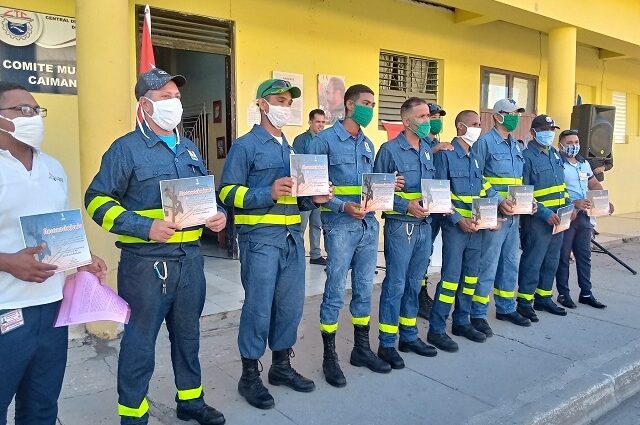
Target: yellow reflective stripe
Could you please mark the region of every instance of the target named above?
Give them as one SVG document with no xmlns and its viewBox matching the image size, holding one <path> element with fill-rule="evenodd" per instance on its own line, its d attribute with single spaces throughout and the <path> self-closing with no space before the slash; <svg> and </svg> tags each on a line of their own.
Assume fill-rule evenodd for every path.
<svg viewBox="0 0 640 425">
<path fill-rule="evenodd" d="M 489 301 L 489 296 L 481 296 L 477 295 L 474 293 L 472 300 L 474 302 L 476 302 L 487 305 Z"/>
<path fill-rule="evenodd" d="M 163 220 L 164 218 L 164 213 L 163 209 L 151 209 L 147 210 L 142 210 L 132 211 L 135 213 L 139 215 L 144 217 Z"/>
<path fill-rule="evenodd" d="M 486 197 L 486 191 L 485 189 L 481 189 L 480 193 L 480 197 Z"/>
<path fill-rule="evenodd" d="M 203 231 L 200 227 L 200 229 L 184 231 L 177 231 L 170 237 L 166 243 L 174 243 L 193 242 L 199 240 Z M 118 241 L 122 243 L 158 243 L 155 241 L 149 241 L 135 237 L 131 236 L 123 235 L 119 235 Z"/>
<path fill-rule="evenodd" d="M 278 204 L 285 205 L 297 205 L 297 199 L 296 197 L 288 196 L 282 196 L 277 199 L 276 203 Z"/>
<path fill-rule="evenodd" d="M 405 326 L 416 326 L 417 322 L 417 320 L 414 316 L 414 318 L 409 318 L 400 316 L 399 319 L 399 324 Z"/>
<path fill-rule="evenodd" d="M 514 291 L 506 291 L 495 288 L 494 289 L 493 291 L 494 295 L 499 296 L 505 298 L 512 298 L 514 297 L 515 293 Z"/>
<path fill-rule="evenodd" d="M 322 332 L 329 333 L 334 333 L 337 331 L 338 327 L 338 323 L 332 324 L 325 324 L 321 323 L 320 325 L 320 329 Z"/>
<path fill-rule="evenodd" d="M 357 325 L 368 325 L 370 320 L 370 316 L 367 316 L 363 317 L 353 317 L 351 318 L 352 324 Z"/>
<path fill-rule="evenodd" d="M 444 281 L 442 281 L 442 285 L 441 283 L 442 288 L 454 291 L 456 291 L 458 287 L 458 283 L 454 282 Z"/>
<path fill-rule="evenodd" d="M 471 210 L 455 207 L 455 210 L 462 216 L 466 218 L 472 218 L 473 215 Z"/>
<path fill-rule="evenodd" d="M 455 301 L 455 297 L 442 294 L 439 294 L 439 298 L 438 300 L 444 303 L 451 304 Z"/>
<path fill-rule="evenodd" d="M 145 397 L 138 408 L 134 408 L 128 407 L 118 403 L 118 414 L 121 416 L 140 418 L 148 412 L 149 408 L 148 401 Z"/>
<path fill-rule="evenodd" d="M 118 204 L 120 203 L 114 199 L 110 197 L 104 196 L 95 196 L 88 205 L 87 208 L 87 212 L 90 217 L 93 217 L 94 214 L 97 209 L 109 202 L 115 202 Z"/>
<path fill-rule="evenodd" d="M 486 181 L 492 185 L 522 185 L 523 178 L 519 177 L 501 177 L 485 176 Z"/>
<path fill-rule="evenodd" d="M 475 292 L 475 288 L 471 288 L 463 287 L 462 292 L 464 294 L 468 295 L 473 296 Z"/>
<path fill-rule="evenodd" d="M 361 193 L 361 186 L 334 186 L 334 195 L 360 195 Z"/>
<path fill-rule="evenodd" d="M 541 201 L 542 205 L 546 206 L 544 207 L 563 206 L 566 202 L 565 197 L 560 199 L 556 199 Z"/>
<path fill-rule="evenodd" d="M 486 180 L 483 184 L 482 188 L 485 190 L 489 190 L 487 189 L 491 188 L 491 183 L 487 181 Z"/>
<path fill-rule="evenodd" d="M 379 326 L 379 330 L 382 332 L 392 334 L 396 334 L 398 331 L 398 326 L 380 323 Z"/>
<path fill-rule="evenodd" d="M 411 200 L 419 199 L 423 196 L 421 192 L 403 192 L 399 191 L 394 194 L 404 199 Z"/>
<path fill-rule="evenodd" d="M 102 223 L 102 227 L 108 231 L 110 231 L 112 228 L 116 219 L 123 213 L 126 212 L 126 209 L 119 205 L 114 205 L 106 211 L 103 217 Z"/>
<path fill-rule="evenodd" d="M 267 214 L 262 215 L 235 215 L 235 225 L 256 225 L 260 224 L 283 225 L 291 225 L 301 223 L 301 218 L 299 214 L 293 215 Z"/>
<path fill-rule="evenodd" d="M 507 198 L 508 196 L 508 191 L 497 191 L 498 194 L 503 198 Z"/>
<path fill-rule="evenodd" d="M 553 293 L 552 290 L 550 290 L 536 289 L 536 294 L 544 297 L 545 296 L 552 296 Z"/>
<path fill-rule="evenodd" d="M 453 200 L 457 200 L 466 203 L 471 204 L 473 200 L 473 199 L 478 198 L 478 196 L 466 195 L 460 195 L 453 193 L 451 195 L 451 199 Z"/>
<path fill-rule="evenodd" d="M 518 293 L 518 298 L 521 298 L 526 300 L 529 301 L 533 300 L 534 296 L 533 294 Z"/>
<path fill-rule="evenodd" d="M 327 207 L 321 206 L 320 209 L 321 212 L 326 211 L 324 212 L 328 211 L 330 211 L 328 212 L 332 211 L 331 209 Z"/>
<path fill-rule="evenodd" d="M 534 190 L 533 195 L 535 197 L 543 196 L 555 193 L 564 192 L 566 188 L 566 186 L 564 183 L 559 185 L 549 187 L 542 189 Z"/>
<path fill-rule="evenodd" d="M 234 207 L 240 208 L 244 208 L 244 202 L 245 196 L 249 189 L 246 187 L 242 186 L 238 186 L 234 197 Z"/>
<path fill-rule="evenodd" d="M 222 187 L 220 190 L 220 199 L 224 202 L 226 203 L 226 199 L 229 194 L 233 189 L 234 188 L 238 186 L 236 185 L 229 185 Z"/>
<path fill-rule="evenodd" d="M 177 391 L 178 399 L 181 400 L 191 400 L 200 398 L 202 396 L 203 388 L 201 384 L 199 387 L 193 389 L 183 390 L 179 390 Z"/>
<path fill-rule="evenodd" d="M 421 284 L 422 287 L 425 287 L 427 283 L 427 280 L 426 279 L 422 279 Z"/>
<path fill-rule="evenodd" d="M 464 282 L 470 284 L 476 284 L 478 281 L 478 277 L 476 276 L 465 276 L 464 278 Z"/>
</svg>

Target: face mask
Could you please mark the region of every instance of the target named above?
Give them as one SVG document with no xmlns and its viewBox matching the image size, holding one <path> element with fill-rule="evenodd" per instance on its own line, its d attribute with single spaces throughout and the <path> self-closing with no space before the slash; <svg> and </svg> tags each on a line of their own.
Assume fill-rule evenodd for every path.
<svg viewBox="0 0 640 425">
<path fill-rule="evenodd" d="M 555 135 L 554 131 L 550 130 L 548 131 L 541 131 L 535 132 L 535 140 L 541 145 L 546 147 L 550 146 L 553 142 Z"/>
<path fill-rule="evenodd" d="M 464 135 L 460 136 L 469 146 L 471 146 L 477 141 L 480 136 L 482 129 L 479 127 L 469 127 L 462 123 L 466 128 L 466 132 Z"/>
<path fill-rule="evenodd" d="M 269 103 L 269 111 L 265 113 L 268 119 L 274 127 L 280 129 L 287 124 L 291 116 L 291 107 L 273 105 Z"/>
<path fill-rule="evenodd" d="M 520 119 L 519 115 L 506 115 L 498 114 L 503 117 L 503 121 L 498 123 L 503 125 L 508 132 L 510 132 L 516 129 L 519 123 L 519 119 Z"/>
<path fill-rule="evenodd" d="M 413 122 L 408 128 L 417 135 L 420 139 L 425 138 L 428 136 L 431 130 L 431 125 L 429 121 L 428 121 L 421 123 L 417 123 Z M 413 125 L 415 129 L 411 128 Z"/>
<path fill-rule="evenodd" d="M 366 127 L 371 121 L 373 117 L 373 108 L 371 107 L 360 104 L 355 104 L 353 114 L 349 117 L 352 119 L 358 124 L 362 127 Z"/>
<path fill-rule="evenodd" d="M 172 131 L 178 126 L 182 119 L 183 110 L 181 102 L 179 98 L 175 98 L 156 101 L 146 98 L 150 102 L 152 103 L 154 111 L 150 116 L 153 121 L 161 128 L 167 131 Z"/>
<path fill-rule="evenodd" d="M 430 119 L 430 133 L 435 135 L 440 133 L 442 129 L 442 121 L 440 118 Z"/>
<path fill-rule="evenodd" d="M 573 145 L 561 145 L 562 150 L 565 154 L 566 156 L 570 157 L 574 157 L 579 153 L 580 149 L 580 145 L 579 144 L 575 144 Z"/>
<path fill-rule="evenodd" d="M 11 135 L 16 139 L 25 144 L 30 146 L 36 150 L 40 150 L 43 141 L 44 131 L 44 124 L 41 116 L 37 115 L 30 117 L 18 117 L 13 119 L 9 119 L 0 115 L 0 118 L 2 118 L 13 123 L 15 128 L 14 131 L 1 130 Z"/>
</svg>

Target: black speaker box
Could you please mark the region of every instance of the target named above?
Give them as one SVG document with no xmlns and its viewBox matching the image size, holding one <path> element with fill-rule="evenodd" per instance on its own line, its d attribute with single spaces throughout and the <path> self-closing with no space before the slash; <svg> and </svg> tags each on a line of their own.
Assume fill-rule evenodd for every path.
<svg viewBox="0 0 640 425">
<path fill-rule="evenodd" d="M 602 159 L 608 158 L 612 159 L 612 148 L 615 114 L 615 107 L 606 105 L 582 104 L 573 107 L 571 119 L 571 128 L 579 131 L 578 132 L 580 143 L 580 155 L 587 159 L 591 159 L 595 158 Z"/>
</svg>

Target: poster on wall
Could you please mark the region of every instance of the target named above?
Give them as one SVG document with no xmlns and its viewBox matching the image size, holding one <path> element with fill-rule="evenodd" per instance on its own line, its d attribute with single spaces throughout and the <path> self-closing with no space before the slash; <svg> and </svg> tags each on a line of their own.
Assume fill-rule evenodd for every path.
<svg viewBox="0 0 640 425">
<path fill-rule="evenodd" d="M 48 14 L 0 6 L 0 80 L 14 82 L 24 86 L 31 92 L 77 95 L 76 68 L 76 29 L 75 18 Z"/>
<path fill-rule="evenodd" d="M 345 76 L 318 74 L 318 90 L 319 108 L 325 112 L 326 122 L 327 125 L 331 125 L 336 121 L 344 118 L 344 104 L 343 102 L 345 90 Z"/>
<path fill-rule="evenodd" d="M 293 100 L 291 117 L 287 123 L 287 125 L 303 125 L 303 94 L 298 98 Z M 303 89 L 303 75 L 294 73 L 275 71 L 273 71 L 273 79 L 280 79 L 288 81 L 291 85 Z"/>
</svg>

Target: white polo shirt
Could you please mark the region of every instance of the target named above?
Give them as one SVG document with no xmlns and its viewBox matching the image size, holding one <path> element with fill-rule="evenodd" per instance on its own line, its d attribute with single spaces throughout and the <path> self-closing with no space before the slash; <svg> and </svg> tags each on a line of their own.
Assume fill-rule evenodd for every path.
<svg viewBox="0 0 640 425">
<path fill-rule="evenodd" d="M 27 171 L 23 164 L 6 151 L 0 149 L 0 253 L 14 253 L 25 248 L 19 224 L 19 216 L 54 212 L 68 209 L 68 200 L 67 177 L 61 164 L 53 158 L 41 152 L 34 153 L 32 171 Z M 26 282 L 18 279 L 8 273 L 0 271 L 0 310 L 26 307 L 46 304 L 62 299 L 62 290 L 65 278 L 64 273 L 57 273 L 43 283 Z"/>
</svg>

